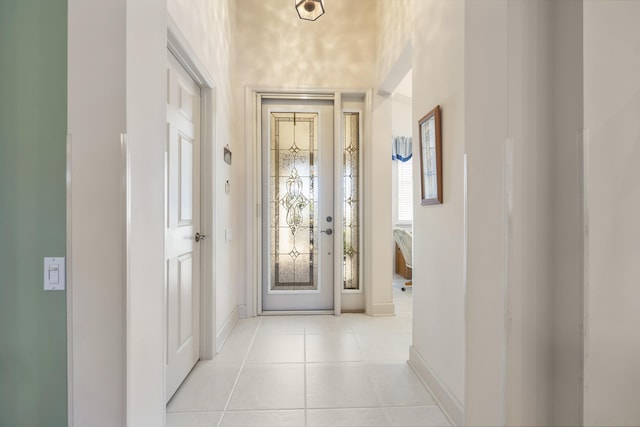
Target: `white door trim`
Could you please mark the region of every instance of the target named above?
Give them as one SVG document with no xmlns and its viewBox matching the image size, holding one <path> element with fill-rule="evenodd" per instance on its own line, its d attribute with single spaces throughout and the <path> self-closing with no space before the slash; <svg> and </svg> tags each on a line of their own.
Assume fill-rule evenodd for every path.
<svg viewBox="0 0 640 427">
<path fill-rule="evenodd" d="M 334 175 L 333 180 L 334 184 L 333 217 L 333 228 L 335 236 L 333 240 L 334 267 L 333 271 L 334 277 L 334 315 L 340 315 L 342 310 L 341 306 L 342 302 L 342 276 L 343 238 L 343 208 L 343 185 L 337 185 L 342 179 L 342 168 L 336 167 L 337 159 L 342 159 L 344 142 L 342 135 L 344 126 L 343 119 L 342 94 L 338 92 L 334 97 L 334 119 L 333 117 L 334 127 L 333 147 L 334 153 Z M 339 187 L 341 191 L 334 191 Z"/>
<path fill-rule="evenodd" d="M 261 145 L 261 107 L 263 98 L 295 99 L 334 99 L 334 136 L 336 141 L 342 141 L 342 112 L 348 110 L 342 108 L 342 95 L 358 95 L 365 98 L 364 119 L 362 125 L 361 141 L 364 153 L 368 148 L 371 133 L 368 130 L 372 107 L 372 90 L 368 89 L 306 89 L 302 91 L 294 89 L 278 89 L 254 87 L 247 86 L 245 90 L 245 134 L 247 138 L 246 162 L 246 189 L 247 199 L 246 222 L 247 226 L 246 243 L 246 264 L 248 268 L 245 286 L 245 306 L 239 306 L 239 316 L 242 318 L 262 315 L 262 293 L 261 289 L 262 273 L 262 221 L 261 217 L 262 203 L 262 185 L 261 180 L 262 172 L 260 143 Z M 336 315 L 341 315 L 342 292 L 341 269 L 337 267 L 334 271 L 334 308 L 331 312 Z M 334 254 L 342 254 L 342 229 L 336 231 L 334 242 Z M 361 262 L 365 271 L 370 267 L 366 263 L 366 248 L 362 247 Z M 366 296 L 368 293 L 363 280 L 362 289 Z M 336 200 L 341 201 L 341 194 L 336 194 Z M 366 193 L 362 192 L 362 198 L 366 198 Z M 361 228 L 363 236 L 366 228 Z"/>
<path fill-rule="evenodd" d="M 200 359 L 212 359 L 216 353 L 216 335 L 215 310 L 216 306 L 215 277 L 215 245 L 216 239 L 214 226 L 216 190 L 213 167 L 216 163 L 215 142 L 215 99 L 216 94 L 214 81 L 198 58 L 186 39 L 170 16 L 167 17 L 167 48 L 176 58 L 200 88 L 201 92 L 201 192 L 201 233 L 209 237 L 202 242 L 201 251 L 201 281 L 200 316 L 201 320 L 200 335 Z"/>
</svg>

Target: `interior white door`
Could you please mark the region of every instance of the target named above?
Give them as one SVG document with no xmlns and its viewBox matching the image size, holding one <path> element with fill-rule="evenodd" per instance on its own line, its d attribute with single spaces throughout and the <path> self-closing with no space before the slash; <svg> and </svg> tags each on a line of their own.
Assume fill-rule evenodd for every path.
<svg viewBox="0 0 640 427">
<path fill-rule="evenodd" d="M 165 199 L 166 207 L 165 262 L 167 334 L 166 339 L 166 401 L 170 399 L 199 358 L 200 342 L 200 246 L 195 238 L 200 226 L 200 89 L 172 54 L 168 53 L 167 90 L 167 126 L 168 138 L 165 156 Z"/>
<path fill-rule="evenodd" d="M 262 104 L 263 248 L 262 311 L 333 310 L 334 296 L 333 274 L 334 268 L 333 243 L 334 236 L 333 133 L 333 102 L 267 100 Z"/>
</svg>

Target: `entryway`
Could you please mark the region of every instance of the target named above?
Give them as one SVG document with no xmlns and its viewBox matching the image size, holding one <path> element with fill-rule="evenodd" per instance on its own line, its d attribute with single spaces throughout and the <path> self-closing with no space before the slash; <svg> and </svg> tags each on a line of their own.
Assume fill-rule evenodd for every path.
<svg viewBox="0 0 640 427">
<path fill-rule="evenodd" d="M 255 115 L 249 131 L 255 130 L 254 150 L 248 164 L 252 164 L 252 186 L 255 248 L 251 255 L 251 274 L 255 272 L 253 289 L 247 289 L 247 297 L 252 299 L 247 314 L 339 314 L 343 311 L 360 312 L 365 310 L 365 294 L 363 276 L 363 243 L 365 236 L 361 166 L 364 162 L 363 149 L 363 118 L 369 94 L 343 94 L 339 92 L 277 93 L 250 91 L 247 100 Z"/>
</svg>

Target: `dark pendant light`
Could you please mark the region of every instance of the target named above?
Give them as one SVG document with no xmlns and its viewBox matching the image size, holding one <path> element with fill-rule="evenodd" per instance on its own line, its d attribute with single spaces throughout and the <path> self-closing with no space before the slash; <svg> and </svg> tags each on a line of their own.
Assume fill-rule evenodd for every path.
<svg viewBox="0 0 640 427">
<path fill-rule="evenodd" d="M 296 9 L 300 18 L 300 19 L 314 21 L 316 20 L 325 13 L 324 4 L 324 0 L 295 0 Z"/>
</svg>

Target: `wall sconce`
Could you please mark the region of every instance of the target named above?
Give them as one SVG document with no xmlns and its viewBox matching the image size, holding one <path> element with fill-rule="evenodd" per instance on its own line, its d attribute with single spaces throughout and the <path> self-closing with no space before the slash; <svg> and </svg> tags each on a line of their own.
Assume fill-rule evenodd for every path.
<svg viewBox="0 0 640 427">
<path fill-rule="evenodd" d="M 295 0 L 295 6 L 300 19 L 314 21 L 316 20 L 325 13 L 324 4 L 324 0 Z"/>
</svg>

